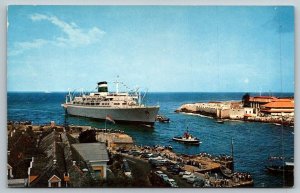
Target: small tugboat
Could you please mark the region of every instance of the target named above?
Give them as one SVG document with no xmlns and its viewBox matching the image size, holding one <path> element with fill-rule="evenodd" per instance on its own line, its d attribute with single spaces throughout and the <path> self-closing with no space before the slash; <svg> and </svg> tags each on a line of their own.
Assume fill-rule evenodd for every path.
<svg viewBox="0 0 300 193">
<path fill-rule="evenodd" d="M 170 119 L 166 117 L 161 115 L 157 115 L 156 117 L 156 121 L 158 121 L 164 123 L 169 123 L 170 121 Z"/>
<path fill-rule="evenodd" d="M 172 140 L 186 144 L 195 145 L 199 145 L 201 143 L 199 139 L 195 137 L 193 137 L 189 132 L 187 127 L 187 131 L 186 131 L 183 136 L 177 136 L 172 138 Z"/>
</svg>

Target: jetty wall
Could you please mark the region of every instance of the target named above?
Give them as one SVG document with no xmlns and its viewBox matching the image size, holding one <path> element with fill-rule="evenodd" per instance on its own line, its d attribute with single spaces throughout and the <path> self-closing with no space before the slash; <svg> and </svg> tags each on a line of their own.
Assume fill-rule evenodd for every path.
<svg viewBox="0 0 300 193">
<path fill-rule="evenodd" d="M 229 118 L 233 119 L 238 118 L 242 118 L 244 114 L 244 109 L 240 108 L 236 109 L 233 109 L 232 106 L 233 102 L 230 101 L 226 102 L 217 102 L 201 103 L 185 104 L 176 110 L 176 112 L 182 112 L 200 114 L 209 116 L 217 118 L 227 119 Z M 235 101 L 234 104 L 236 103 Z"/>
</svg>

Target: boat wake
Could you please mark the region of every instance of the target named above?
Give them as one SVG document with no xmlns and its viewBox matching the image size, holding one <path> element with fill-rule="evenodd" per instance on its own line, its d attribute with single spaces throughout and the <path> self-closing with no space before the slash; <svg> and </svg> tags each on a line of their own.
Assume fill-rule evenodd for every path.
<svg viewBox="0 0 300 193">
<path fill-rule="evenodd" d="M 202 117 L 207 118 L 213 119 L 213 117 L 199 114 L 191 113 L 183 112 L 179 112 L 182 114 L 190 115 Z"/>
</svg>

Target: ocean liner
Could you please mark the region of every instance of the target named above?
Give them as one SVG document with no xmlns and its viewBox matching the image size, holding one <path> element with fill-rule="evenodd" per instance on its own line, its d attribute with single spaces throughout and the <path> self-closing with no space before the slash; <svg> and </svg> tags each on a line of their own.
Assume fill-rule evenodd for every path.
<svg viewBox="0 0 300 193">
<path fill-rule="evenodd" d="M 160 106 L 146 106 L 141 103 L 141 96 L 140 92 L 118 92 L 118 85 L 121 82 L 116 82 L 116 92 L 108 92 L 107 81 L 103 81 L 98 83 L 97 90 L 98 88 L 98 92 L 90 93 L 86 95 L 82 93 L 80 96 L 73 96 L 70 92 L 66 97 L 66 102 L 62 104 L 67 114 L 77 116 L 87 117 L 91 118 L 100 119 L 105 119 L 112 120 L 116 122 L 134 122 L 151 126 L 153 126 Z"/>
</svg>

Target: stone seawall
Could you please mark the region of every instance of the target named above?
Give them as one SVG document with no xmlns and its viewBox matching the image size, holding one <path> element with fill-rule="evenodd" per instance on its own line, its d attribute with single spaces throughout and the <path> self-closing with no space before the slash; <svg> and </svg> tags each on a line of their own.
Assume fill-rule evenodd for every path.
<svg viewBox="0 0 300 193">
<path fill-rule="evenodd" d="M 230 118 L 230 110 L 227 103 L 219 103 L 215 102 L 217 103 L 201 103 L 185 104 L 178 108 L 175 112 L 181 112 L 190 113 L 199 114 L 216 118 Z"/>
</svg>

